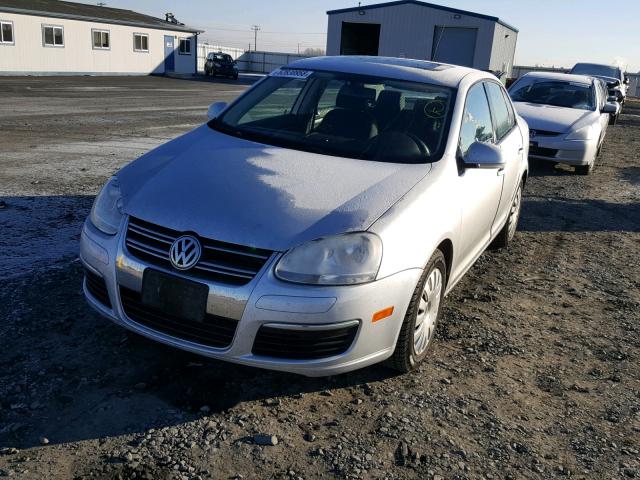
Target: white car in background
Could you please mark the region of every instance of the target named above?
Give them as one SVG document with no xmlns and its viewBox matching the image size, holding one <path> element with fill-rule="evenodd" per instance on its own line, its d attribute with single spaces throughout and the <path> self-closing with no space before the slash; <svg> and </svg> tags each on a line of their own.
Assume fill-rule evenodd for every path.
<svg viewBox="0 0 640 480">
<path fill-rule="evenodd" d="M 609 102 L 599 80 L 593 77 L 546 72 L 535 72 L 524 75 L 510 87 L 509 93 L 520 116 L 526 120 L 530 129 L 529 157 L 574 166 L 577 173 L 587 175 L 593 170 L 605 136 L 610 116 L 618 113 L 618 106 Z"/>
</svg>

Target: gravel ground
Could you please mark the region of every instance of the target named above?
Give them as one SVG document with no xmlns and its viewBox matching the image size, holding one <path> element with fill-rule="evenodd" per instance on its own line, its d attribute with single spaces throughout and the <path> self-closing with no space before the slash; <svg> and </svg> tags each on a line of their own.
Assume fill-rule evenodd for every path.
<svg viewBox="0 0 640 480">
<path fill-rule="evenodd" d="M 193 82 L 158 78 L 1 79 L 0 129 L 3 133 L 0 161 L 0 241 L 3 257 L 0 263 L 0 474 L 26 479 L 111 478 L 183 479 L 232 478 L 432 478 L 437 479 L 640 478 L 640 265 L 640 101 L 629 102 L 618 126 L 609 130 L 600 161 L 592 177 L 575 176 L 570 168 L 533 165 L 526 191 L 519 234 L 509 251 L 486 252 L 449 297 L 431 355 L 416 373 L 399 376 L 380 365 L 337 377 L 314 379 L 230 365 L 171 349 L 127 332 L 91 313 L 81 295 L 81 268 L 75 257 L 80 227 L 97 189 L 113 171 L 148 149 L 200 123 L 209 102 L 235 97 L 245 86 L 228 82 Z"/>
</svg>

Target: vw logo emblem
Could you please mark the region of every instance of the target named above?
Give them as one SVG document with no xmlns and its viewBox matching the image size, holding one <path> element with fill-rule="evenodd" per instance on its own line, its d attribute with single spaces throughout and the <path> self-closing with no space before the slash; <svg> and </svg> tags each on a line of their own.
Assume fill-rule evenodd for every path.
<svg viewBox="0 0 640 480">
<path fill-rule="evenodd" d="M 179 270 L 187 270 L 196 265 L 200 258 L 201 254 L 201 246 L 199 241 L 195 237 L 188 235 L 184 235 L 175 240 L 170 249 L 170 260 L 172 265 Z"/>
<path fill-rule="evenodd" d="M 535 130 L 530 130 L 530 138 L 534 138 L 537 135 L 537 131 Z"/>
</svg>

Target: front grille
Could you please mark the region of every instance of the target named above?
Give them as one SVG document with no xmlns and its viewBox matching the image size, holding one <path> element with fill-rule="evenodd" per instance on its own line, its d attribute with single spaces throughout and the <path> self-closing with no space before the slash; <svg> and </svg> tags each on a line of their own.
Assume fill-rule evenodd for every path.
<svg viewBox="0 0 640 480">
<path fill-rule="evenodd" d="M 133 290 L 120 286 L 121 303 L 126 316 L 133 321 L 154 330 L 173 337 L 216 348 L 226 348 L 232 343 L 238 321 L 233 319 L 207 314 L 202 322 L 187 320 L 154 308 L 144 305 L 141 300 L 141 294 Z"/>
<path fill-rule="evenodd" d="M 271 251 L 232 244 L 204 238 L 199 238 L 202 245 L 202 254 L 198 263 L 187 272 L 181 273 L 200 279 L 218 281 L 234 285 L 243 285 L 251 281 L 264 265 L 271 255 Z M 173 269 L 169 259 L 169 251 L 172 243 L 184 233 L 156 225 L 130 216 L 126 238 L 126 246 L 129 253 L 138 258 L 157 266 Z"/>
<path fill-rule="evenodd" d="M 256 355 L 287 359 L 302 360 L 325 358 L 341 354 L 347 351 L 353 342 L 358 329 L 358 324 L 327 330 L 306 329 L 295 330 L 265 326 L 260 327 L 253 345 L 252 353 Z"/>
<path fill-rule="evenodd" d="M 558 151 L 557 149 L 552 149 L 548 148 L 538 147 L 531 146 L 529 150 L 529 155 L 533 155 L 538 156 L 553 158 L 557 155 Z"/>
<path fill-rule="evenodd" d="M 549 137 L 561 135 L 561 133 L 557 132 L 541 130 L 533 130 L 533 128 L 530 132 L 531 135 L 537 137 Z"/>
<path fill-rule="evenodd" d="M 108 293 L 107 287 L 104 279 L 96 274 L 85 268 L 85 282 L 86 288 L 90 295 L 102 304 L 108 308 L 111 308 L 111 304 Z"/>
</svg>

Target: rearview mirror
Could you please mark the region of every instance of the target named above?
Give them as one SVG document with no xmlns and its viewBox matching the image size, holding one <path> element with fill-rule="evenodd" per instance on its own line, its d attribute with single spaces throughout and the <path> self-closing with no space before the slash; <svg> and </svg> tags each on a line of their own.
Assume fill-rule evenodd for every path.
<svg viewBox="0 0 640 480">
<path fill-rule="evenodd" d="M 227 102 L 215 102 L 209 106 L 207 114 L 209 120 L 212 120 L 216 118 L 225 110 L 227 106 Z"/>
<path fill-rule="evenodd" d="M 505 165 L 505 161 L 499 147 L 491 144 L 476 141 L 468 149 L 464 157 L 464 164 L 465 168 L 495 169 L 503 168 Z"/>
<path fill-rule="evenodd" d="M 602 113 L 614 114 L 618 112 L 618 107 L 616 104 L 612 103 L 605 103 L 602 109 Z"/>
</svg>

